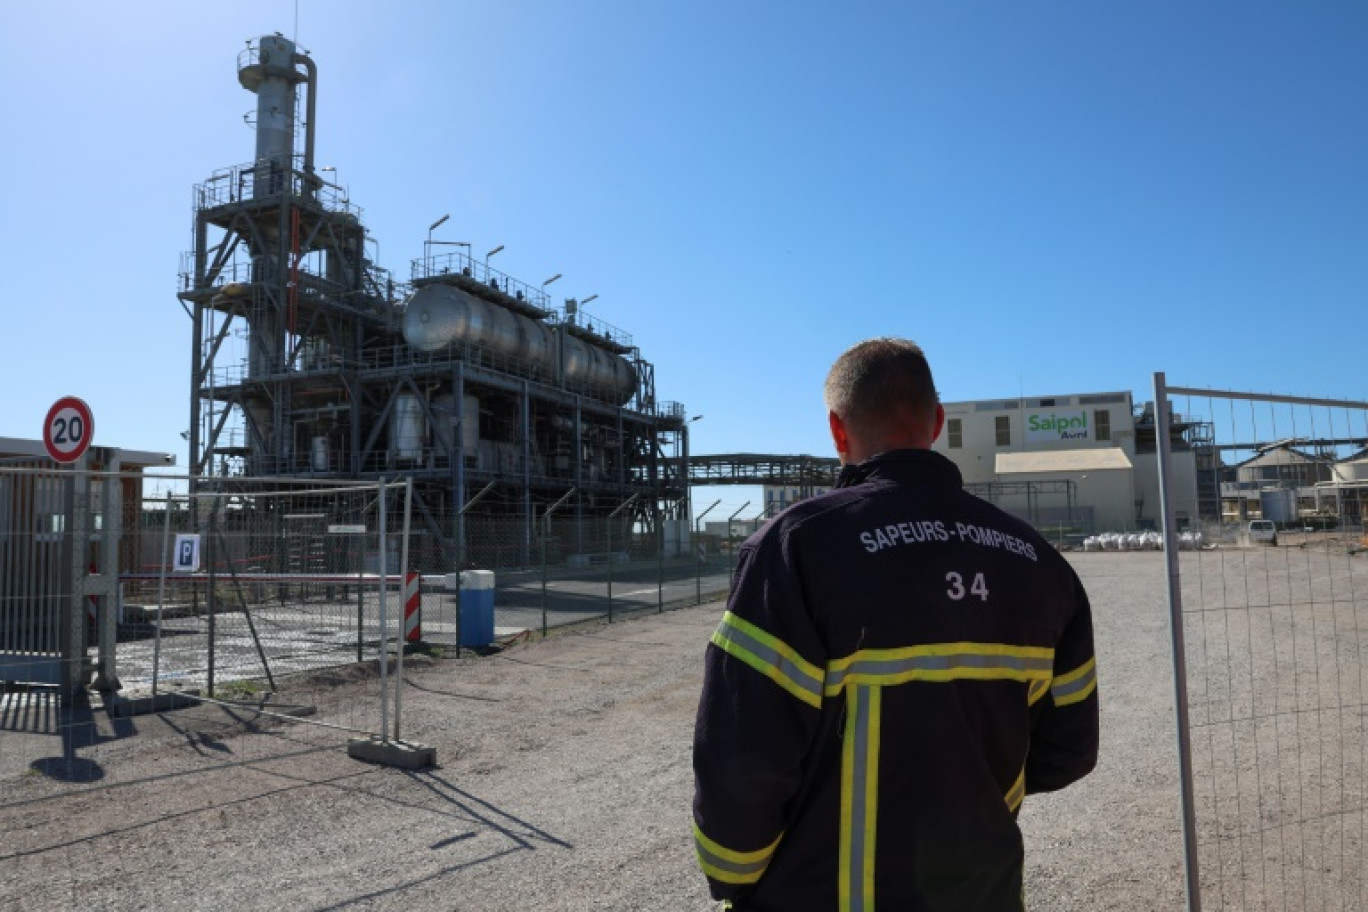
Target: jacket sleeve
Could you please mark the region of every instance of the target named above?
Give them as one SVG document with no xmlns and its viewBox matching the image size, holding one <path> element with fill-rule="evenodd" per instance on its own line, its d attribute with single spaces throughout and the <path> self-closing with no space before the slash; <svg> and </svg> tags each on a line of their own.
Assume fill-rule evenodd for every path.
<svg viewBox="0 0 1368 912">
<path fill-rule="evenodd" d="M 1026 768 L 1026 794 L 1060 789 L 1087 775 L 1096 765 L 1099 741 L 1099 713 L 1092 622 L 1089 602 L 1081 583 L 1070 569 L 1074 593 L 1075 610 L 1056 646 L 1053 674 L 1048 693 L 1043 695 L 1036 707 Z"/>
<path fill-rule="evenodd" d="M 772 527 L 742 548 L 736 581 L 723 620 L 707 646 L 703 687 L 696 722 L 694 744 L 695 796 L 693 805 L 698 860 L 715 899 L 740 899 L 759 881 L 783 838 L 790 802 L 800 786 L 802 765 L 818 729 L 825 663 L 824 649 L 802 597 L 801 583 L 780 535 Z"/>
</svg>

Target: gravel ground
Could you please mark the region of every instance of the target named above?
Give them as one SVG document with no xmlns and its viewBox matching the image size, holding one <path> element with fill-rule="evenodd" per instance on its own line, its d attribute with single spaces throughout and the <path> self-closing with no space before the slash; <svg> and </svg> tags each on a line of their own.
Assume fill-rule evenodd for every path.
<svg viewBox="0 0 1368 912">
<path fill-rule="evenodd" d="M 199 708 L 139 718 L 132 727 L 99 722 L 109 738 L 97 755 L 103 778 L 94 785 L 63 783 L 36 772 L 0 771 L 0 909 L 266 909 L 677 910 L 713 908 L 692 856 L 690 740 L 704 645 L 723 609 L 717 602 L 514 646 L 494 656 L 409 662 L 403 706 L 404 737 L 436 747 L 438 768 L 409 772 L 350 760 L 342 731 L 274 722 L 247 732 L 217 709 Z M 1097 627 L 1103 734 L 1101 765 L 1092 776 L 1063 793 L 1028 798 L 1021 819 L 1028 846 L 1027 899 L 1031 910 L 1162 910 L 1182 908 L 1181 850 L 1162 554 L 1090 553 L 1071 556 L 1093 599 Z M 359 670 L 281 694 L 282 701 L 317 705 L 319 719 L 341 718 L 374 691 L 374 680 Z"/>
</svg>

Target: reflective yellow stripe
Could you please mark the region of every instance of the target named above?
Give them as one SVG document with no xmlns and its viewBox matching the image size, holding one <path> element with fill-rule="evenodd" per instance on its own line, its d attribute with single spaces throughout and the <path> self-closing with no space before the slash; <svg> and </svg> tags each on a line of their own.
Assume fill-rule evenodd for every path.
<svg viewBox="0 0 1368 912">
<path fill-rule="evenodd" d="M 1016 780 L 1008 791 L 1005 796 L 1005 801 L 1009 810 L 1013 812 L 1017 811 L 1023 802 L 1026 793 L 1025 784 L 1025 773 L 1024 768 Z"/>
<path fill-rule="evenodd" d="M 878 793 L 878 763 L 880 747 L 881 688 L 856 685 L 847 691 L 847 713 L 843 743 L 838 895 L 840 912 L 873 912 Z"/>
<path fill-rule="evenodd" d="M 788 645 L 755 625 L 727 611 L 711 641 L 725 652 L 769 678 L 794 696 L 815 708 L 820 708 L 822 696 L 823 674 L 821 669 L 806 660 Z"/>
<path fill-rule="evenodd" d="M 1051 688 L 1052 697 L 1056 706 L 1065 706 L 1083 701 L 1095 691 L 1096 679 L 1095 658 L 1091 658 L 1075 670 L 1054 679 Z"/>
<path fill-rule="evenodd" d="M 942 682 L 961 680 L 1049 681 L 1052 675 L 1054 650 L 1049 647 L 1019 646 L 990 643 L 959 642 L 890 649 L 862 650 L 828 664 L 824 694 L 835 697 L 846 684 L 889 686 L 913 681 Z"/>
<path fill-rule="evenodd" d="M 1050 680 L 1042 679 L 1037 679 L 1031 681 L 1028 687 L 1028 706 L 1032 706 L 1050 691 Z"/>
<path fill-rule="evenodd" d="M 733 884 L 753 884 L 759 880 L 769 863 L 782 838 L 782 834 L 767 847 L 749 852 L 742 852 L 728 849 L 708 838 L 695 823 L 694 827 L 696 850 L 700 866 L 706 876 L 718 881 Z"/>
</svg>

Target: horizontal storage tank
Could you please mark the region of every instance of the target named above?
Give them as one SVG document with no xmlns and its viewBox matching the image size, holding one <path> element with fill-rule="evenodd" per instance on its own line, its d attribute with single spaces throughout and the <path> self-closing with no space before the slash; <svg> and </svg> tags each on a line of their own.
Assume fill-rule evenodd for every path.
<svg viewBox="0 0 1368 912">
<path fill-rule="evenodd" d="M 605 399 L 619 405 L 627 403 L 637 391 L 637 378 L 635 369 L 625 359 L 574 336 L 567 334 L 563 337 L 564 345 L 564 378 L 568 387 L 582 385 L 592 389 Z"/>
<path fill-rule="evenodd" d="M 526 317 L 447 285 L 431 284 L 418 290 L 407 300 L 403 324 L 403 336 L 411 346 L 421 351 L 436 351 L 452 344 L 476 344 L 529 365 L 538 374 L 552 374 L 555 364 L 555 348 L 553 331 L 543 322 Z"/>
<path fill-rule="evenodd" d="M 408 299 L 403 319 L 404 339 L 416 350 L 432 352 L 453 344 L 475 344 L 529 366 L 532 374 L 548 380 L 556 375 L 556 333 L 544 322 L 526 317 L 448 285 L 433 283 L 418 290 Z M 619 355 L 565 332 L 563 336 L 563 378 L 568 387 L 586 388 L 603 399 L 622 406 L 637 393 L 637 376 L 633 365 Z"/>
</svg>

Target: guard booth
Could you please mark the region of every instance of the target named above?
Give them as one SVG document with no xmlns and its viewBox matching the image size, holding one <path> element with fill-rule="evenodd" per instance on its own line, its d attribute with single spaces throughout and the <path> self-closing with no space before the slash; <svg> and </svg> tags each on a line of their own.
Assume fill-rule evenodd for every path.
<svg viewBox="0 0 1368 912">
<path fill-rule="evenodd" d="M 65 703 L 89 685 L 101 690 L 119 690 L 116 663 L 118 573 L 134 558 L 133 540 L 142 499 L 142 470 L 149 466 L 174 466 L 174 455 L 92 446 L 73 464 L 62 466 L 49 457 L 41 441 L 0 438 L 0 684 L 34 684 L 59 687 Z M 93 664 L 89 654 L 92 646 L 97 648 Z"/>
</svg>

